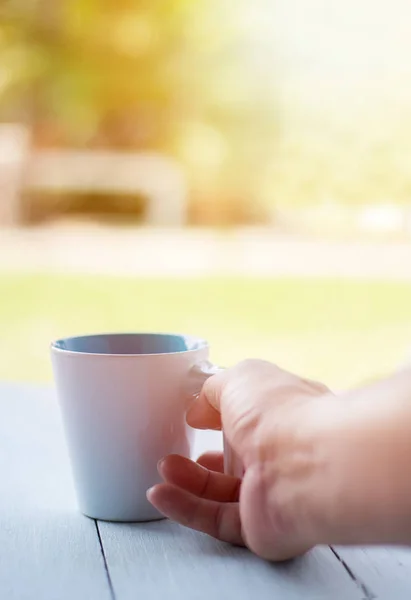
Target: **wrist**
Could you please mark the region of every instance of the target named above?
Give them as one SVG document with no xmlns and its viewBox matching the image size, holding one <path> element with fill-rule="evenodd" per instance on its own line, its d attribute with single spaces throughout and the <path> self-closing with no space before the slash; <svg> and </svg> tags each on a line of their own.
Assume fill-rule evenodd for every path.
<svg viewBox="0 0 411 600">
<path fill-rule="evenodd" d="M 317 433 L 319 451 L 324 458 L 324 486 L 321 494 L 323 501 L 324 531 L 328 537 L 327 542 L 338 543 L 403 543 L 411 540 L 411 476 L 410 472 L 411 454 L 411 403 L 409 374 L 401 373 L 383 381 L 343 395 L 337 401 L 338 406 L 328 410 L 328 422 L 324 416 Z"/>
</svg>

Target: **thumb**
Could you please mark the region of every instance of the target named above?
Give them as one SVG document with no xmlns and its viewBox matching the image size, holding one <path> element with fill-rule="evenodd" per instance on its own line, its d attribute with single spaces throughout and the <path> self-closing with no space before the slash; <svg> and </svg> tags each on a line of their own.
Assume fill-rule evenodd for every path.
<svg viewBox="0 0 411 600">
<path fill-rule="evenodd" d="M 225 372 L 223 370 L 207 379 L 203 385 L 202 389 L 199 396 L 191 405 L 186 416 L 187 422 L 191 427 L 199 429 L 221 429 L 221 407 L 220 403 L 225 384 Z"/>
</svg>

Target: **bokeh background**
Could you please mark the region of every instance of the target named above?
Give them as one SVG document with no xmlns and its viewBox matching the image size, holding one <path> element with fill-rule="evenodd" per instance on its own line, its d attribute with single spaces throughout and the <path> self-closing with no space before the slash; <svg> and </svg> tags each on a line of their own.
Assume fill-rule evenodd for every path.
<svg viewBox="0 0 411 600">
<path fill-rule="evenodd" d="M 214 361 L 225 366 L 247 357 L 261 357 L 340 389 L 386 373 L 411 360 L 411 5 L 405 0 L 109 0 L 2 0 L 0 7 L 0 379 L 50 381 L 48 345 L 52 338 L 90 332 L 116 330 L 174 331 L 198 334 L 211 340 Z"/>
</svg>

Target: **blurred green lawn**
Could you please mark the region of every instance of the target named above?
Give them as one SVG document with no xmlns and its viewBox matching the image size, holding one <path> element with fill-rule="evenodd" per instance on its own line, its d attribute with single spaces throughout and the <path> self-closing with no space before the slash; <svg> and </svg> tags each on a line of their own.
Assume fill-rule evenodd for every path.
<svg viewBox="0 0 411 600">
<path fill-rule="evenodd" d="M 383 373 L 397 367 L 411 351 L 411 283 L 290 279 L 231 279 L 213 278 L 185 280 L 116 278 L 112 277 L 32 275 L 1 275 L 0 280 L 0 379 L 45 381 L 51 379 L 48 351 L 48 345 L 53 338 L 96 331 L 125 331 L 132 330 L 186 332 L 206 337 L 212 344 L 212 359 L 224 367 L 246 357 L 260 357 L 275 361 L 280 365 L 310 377 L 319 378 L 333 386 L 346 386 Z"/>
</svg>

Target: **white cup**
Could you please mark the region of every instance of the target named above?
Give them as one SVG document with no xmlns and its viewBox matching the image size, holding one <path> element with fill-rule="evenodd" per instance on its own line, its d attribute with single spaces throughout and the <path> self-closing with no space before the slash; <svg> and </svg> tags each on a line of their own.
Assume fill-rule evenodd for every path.
<svg viewBox="0 0 411 600">
<path fill-rule="evenodd" d="M 185 417 L 190 397 L 190 377 L 194 370 L 208 359 L 209 348 L 206 341 L 190 336 L 159 334 L 101 334 L 63 339 L 52 343 L 51 350 L 53 369 L 80 510 L 87 516 L 97 519 L 113 521 L 144 521 L 163 518 L 146 499 L 146 491 L 159 481 L 157 462 L 166 455 L 173 453 L 190 456 L 194 432 L 186 424 Z"/>
</svg>

